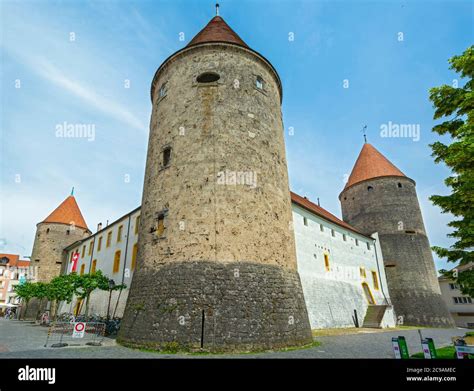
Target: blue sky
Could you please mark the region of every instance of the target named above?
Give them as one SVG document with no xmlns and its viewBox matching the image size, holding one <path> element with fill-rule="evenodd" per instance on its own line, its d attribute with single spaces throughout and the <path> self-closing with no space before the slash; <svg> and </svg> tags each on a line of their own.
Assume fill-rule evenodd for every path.
<svg viewBox="0 0 474 391">
<path fill-rule="evenodd" d="M 1 182 L 0 251 L 30 255 L 37 222 L 43 219 L 75 188 L 75 195 L 90 228 L 94 230 L 98 222 L 112 221 L 139 205 L 141 199 L 151 105 L 149 91 L 154 72 L 165 58 L 185 45 L 214 16 L 214 1 L 1 1 L 1 147 L 0 154 Z M 220 0 L 222 16 L 246 43 L 271 61 L 281 76 L 284 91 L 283 112 L 291 189 L 314 200 L 319 197 L 323 207 L 340 216 L 338 196 L 362 146 L 362 126 L 367 125 L 368 140 L 416 182 L 426 227 L 432 244 L 449 245 L 446 223 L 451 219 L 428 201 L 430 194 L 447 194 L 442 180 L 450 173 L 444 166 L 434 164 L 428 144 L 437 138 L 431 133 L 433 109 L 428 99 L 428 88 L 451 83 L 458 77 L 448 69 L 447 60 L 473 43 L 473 1 L 236 1 Z M 387 123 L 420 125 L 420 139 L 380 137 L 380 126 Z M 57 124 L 90 124 L 95 126 L 95 139 L 57 137 Z M 447 265 L 437 260 L 438 269 Z"/>
</svg>

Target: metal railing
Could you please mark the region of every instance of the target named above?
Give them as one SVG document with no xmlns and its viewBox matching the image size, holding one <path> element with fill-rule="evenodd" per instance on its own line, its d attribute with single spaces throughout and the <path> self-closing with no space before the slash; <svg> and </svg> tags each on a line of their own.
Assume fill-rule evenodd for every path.
<svg viewBox="0 0 474 391">
<path fill-rule="evenodd" d="M 86 345 L 95 346 L 101 346 L 105 336 L 105 323 L 101 322 L 62 322 L 60 321 L 51 323 L 48 332 L 47 338 L 44 347 L 55 347 L 78 346 Z"/>
</svg>

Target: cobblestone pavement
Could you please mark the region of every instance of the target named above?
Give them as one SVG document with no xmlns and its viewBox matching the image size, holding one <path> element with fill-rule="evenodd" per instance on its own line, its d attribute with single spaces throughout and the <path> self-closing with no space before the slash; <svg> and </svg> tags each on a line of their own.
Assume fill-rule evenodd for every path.
<svg viewBox="0 0 474 391">
<path fill-rule="evenodd" d="M 47 336 L 48 328 L 21 321 L 16 321 L 0 319 L 0 359 L 5 358 L 200 358 L 331 358 L 393 358 L 391 343 L 391 338 L 395 336 L 404 336 L 407 341 L 410 353 L 421 352 L 419 335 L 417 330 L 397 330 L 372 332 L 368 331 L 355 334 L 318 337 L 314 338 L 322 344 L 316 347 L 284 352 L 270 352 L 254 354 L 222 355 L 190 355 L 162 354 L 129 349 L 115 344 L 114 340 L 106 338 L 102 347 L 82 347 L 46 348 L 44 346 Z M 433 338 L 437 347 L 444 346 L 450 344 L 452 336 L 464 335 L 466 329 L 422 329 L 423 336 Z"/>
</svg>

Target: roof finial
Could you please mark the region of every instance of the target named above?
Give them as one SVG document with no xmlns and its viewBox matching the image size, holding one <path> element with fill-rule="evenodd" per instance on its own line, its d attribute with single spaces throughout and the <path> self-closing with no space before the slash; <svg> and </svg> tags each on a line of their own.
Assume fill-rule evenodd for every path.
<svg viewBox="0 0 474 391">
<path fill-rule="evenodd" d="M 72 187 L 71 194 L 72 197 L 74 194 L 74 187 Z"/>
<path fill-rule="evenodd" d="M 367 125 L 364 125 L 363 129 L 362 130 L 364 138 L 364 142 L 367 143 L 367 134 L 366 136 Z"/>
<path fill-rule="evenodd" d="M 219 16 L 219 3 L 216 3 L 215 8 L 216 6 L 216 16 Z"/>
</svg>

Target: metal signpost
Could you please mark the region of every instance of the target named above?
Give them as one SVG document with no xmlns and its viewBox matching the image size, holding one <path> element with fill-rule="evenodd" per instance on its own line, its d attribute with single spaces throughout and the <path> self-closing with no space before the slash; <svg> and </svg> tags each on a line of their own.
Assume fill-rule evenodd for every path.
<svg viewBox="0 0 474 391">
<path fill-rule="evenodd" d="M 86 324 L 83 322 L 75 322 L 74 325 L 73 331 L 72 338 L 82 338 L 84 337 Z"/>
<path fill-rule="evenodd" d="M 398 342 L 398 338 L 394 337 L 392 337 L 392 347 L 394 354 L 395 358 L 397 359 L 401 359 L 401 356 Z"/>
<path fill-rule="evenodd" d="M 436 351 L 433 339 L 431 338 L 426 338 L 422 340 L 422 345 L 424 356 L 424 358 L 429 359 L 436 359 L 437 357 Z"/>
<path fill-rule="evenodd" d="M 474 354 L 474 346 L 462 345 L 455 345 L 456 355 L 458 359 L 468 359 L 470 354 Z"/>
<path fill-rule="evenodd" d="M 403 359 L 409 359 L 409 354 L 408 347 L 405 338 L 406 337 L 400 336 L 398 338 L 398 343 L 400 351 L 401 357 Z"/>
</svg>

